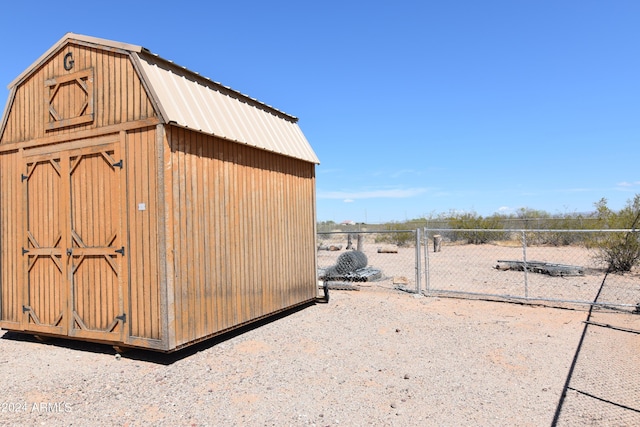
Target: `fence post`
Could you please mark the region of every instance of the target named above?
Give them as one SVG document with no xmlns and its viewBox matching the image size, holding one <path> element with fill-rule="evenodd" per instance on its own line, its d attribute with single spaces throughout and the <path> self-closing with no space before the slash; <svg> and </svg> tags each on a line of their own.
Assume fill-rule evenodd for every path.
<svg viewBox="0 0 640 427">
<path fill-rule="evenodd" d="M 421 260 L 420 256 L 421 244 L 421 237 L 420 228 L 417 228 L 415 233 L 416 237 L 415 248 L 416 246 L 416 256 L 415 260 L 416 268 L 416 293 L 419 294 L 421 293 Z"/>
<path fill-rule="evenodd" d="M 441 245 L 442 239 L 441 235 L 437 234 L 436 233 L 433 237 L 433 245 L 434 247 L 433 251 L 436 252 L 440 252 L 441 250 Z"/>
<path fill-rule="evenodd" d="M 428 244 L 429 246 L 427 229 L 426 226 L 423 230 L 424 240 L 424 261 L 425 269 L 425 294 L 429 293 L 430 284 L 429 277 L 429 254 L 428 256 L 429 251 Z"/>
<path fill-rule="evenodd" d="M 525 293 L 524 297 L 528 299 L 528 268 L 527 264 L 526 247 L 527 247 L 526 240 L 526 230 L 522 230 L 522 241 L 523 255 L 524 277 L 524 281 Z"/>
</svg>

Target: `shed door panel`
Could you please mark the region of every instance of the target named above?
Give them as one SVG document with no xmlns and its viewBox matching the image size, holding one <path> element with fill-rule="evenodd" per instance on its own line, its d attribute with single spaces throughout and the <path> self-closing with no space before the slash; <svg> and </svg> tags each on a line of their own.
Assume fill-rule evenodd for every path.
<svg viewBox="0 0 640 427">
<path fill-rule="evenodd" d="M 25 153 L 26 171 L 23 175 L 26 222 L 23 252 L 25 284 L 23 302 L 23 330 L 122 342 L 124 337 L 123 286 L 127 269 L 122 228 L 122 207 L 120 196 L 123 175 L 118 140 L 107 142 L 103 139 L 100 144 L 82 141 L 56 148 L 52 147 L 50 153 L 40 147 Z"/>
<path fill-rule="evenodd" d="M 22 176 L 25 187 L 26 236 L 24 251 L 26 266 L 26 289 L 25 302 L 23 306 L 24 320 L 27 329 L 35 331 L 66 334 L 67 325 L 66 304 L 64 243 L 63 238 L 64 224 L 61 212 L 62 175 L 60 158 L 52 155 L 38 158 L 28 162 L 26 166 L 27 174 Z"/>
<path fill-rule="evenodd" d="M 95 338 L 121 340 L 124 321 L 121 284 L 122 261 L 124 257 L 123 238 L 121 228 L 120 201 L 120 178 L 122 174 L 121 162 L 115 149 L 114 145 L 86 149 L 73 153 L 69 158 L 71 265 L 72 297 L 72 312 L 73 318 L 71 335 Z"/>
</svg>

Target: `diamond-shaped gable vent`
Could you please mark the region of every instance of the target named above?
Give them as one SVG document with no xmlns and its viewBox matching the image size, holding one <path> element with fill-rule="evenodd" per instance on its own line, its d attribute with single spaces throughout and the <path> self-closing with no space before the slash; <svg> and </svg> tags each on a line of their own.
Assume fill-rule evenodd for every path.
<svg viewBox="0 0 640 427">
<path fill-rule="evenodd" d="M 46 100 L 47 104 L 46 109 L 47 112 L 46 129 L 50 130 L 82 124 L 90 123 L 94 120 L 93 101 L 93 68 L 75 73 L 50 79 L 45 82 L 47 95 Z"/>
</svg>

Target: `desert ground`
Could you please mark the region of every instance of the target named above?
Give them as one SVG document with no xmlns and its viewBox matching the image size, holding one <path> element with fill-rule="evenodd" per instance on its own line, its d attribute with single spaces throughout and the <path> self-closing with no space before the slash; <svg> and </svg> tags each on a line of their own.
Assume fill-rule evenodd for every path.
<svg viewBox="0 0 640 427">
<path fill-rule="evenodd" d="M 390 280 L 360 284 L 356 290 L 331 290 L 329 303 L 318 302 L 168 355 L 135 349 L 120 355 L 107 345 L 54 339 L 44 342 L 16 333 L 0 332 L 0 374 L 1 378 L 0 425 L 224 426 L 548 426 L 552 423 L 590 313 L 587 306 L 562 307 L 413 294 L 400 289 Z M 640 399 L 638 373 L 639 334 L 627 333 L 607 341 L 611 335 L 604 327 L 591 342 L 587 372 L 598 373 L 598 381 L 619 388 L 632 410 Z M 572 400 L 566 405 L 557 425 L 639 425 L 638 412 L 625 410 L 622 417 L 607 418 L 599 406 Z M 630 330 L 640 330 L 640 316 L 599 309 L 593 319 L 603 324 L 615 324 Z M 625 356 L 612 365 L 608 362 L 612 353 Z M 468 281 L 478 275 L 470 271 Z"/>
</svg>

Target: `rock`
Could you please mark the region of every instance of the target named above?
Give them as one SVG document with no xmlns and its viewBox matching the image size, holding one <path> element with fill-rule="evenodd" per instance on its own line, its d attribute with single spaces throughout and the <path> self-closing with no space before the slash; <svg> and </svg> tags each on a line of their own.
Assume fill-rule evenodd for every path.
<svg viewBox="0 0 640 427">
<path fill-rule="evenodd" d="M 393 284 L 396 285 L 409 285 L 409 279 L 403 276 L 394 276 L 393 280 Z"/>
<path fill-rule="evenodd" d="M 398 246 L 396 245 L 384 245 L 380 247 L 378 247 L 377 252 L 380 253 L 398 253 Z"/>
</svg>

